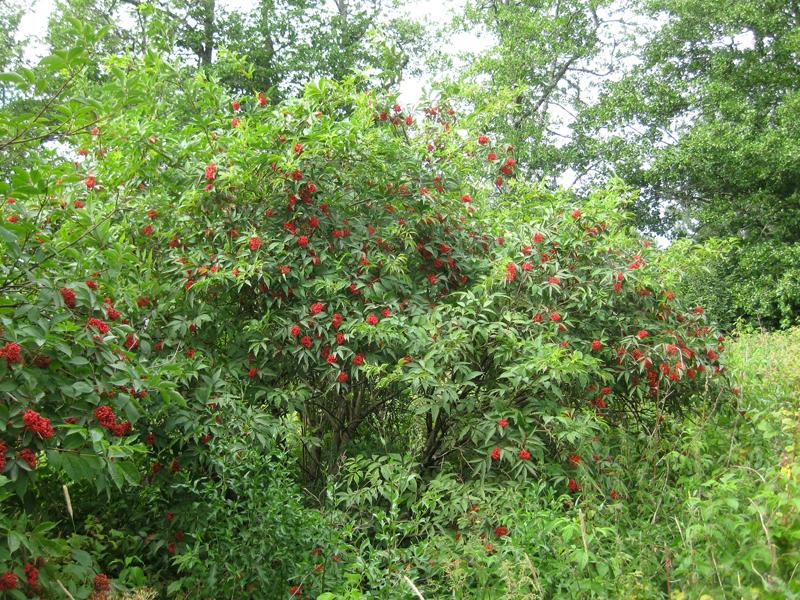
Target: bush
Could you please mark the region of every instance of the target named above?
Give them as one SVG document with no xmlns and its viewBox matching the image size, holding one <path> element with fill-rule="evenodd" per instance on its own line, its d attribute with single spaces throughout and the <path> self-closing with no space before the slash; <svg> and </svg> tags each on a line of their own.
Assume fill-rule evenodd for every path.
<svg viewBox="0 0 800 600">
<path fill-rule="evenodd" d="M 296 456 L 304 487 L 319 498 L 353 452 L 398 451 L 408 457 L 409 481 L 428 482 L 439 472 L 494 481 L 536 479 L 553 488 L 554 498 L 589 490 L 604 498 L 625 487 L 616 466 L 587 459 L 619 435 L 660 437 L 673 416 L 695 411 L 725 386 L 716 384 L 724 343 L 699 306 L 687 306 L 664 285 L 659 252 L 629 226 L 626 192 L 614 184 L 582 201 L 517 180 L 514 149 L 481 132 L 462 133 L 471 123 L 442 102 L 409 115 L 388 96 L 357 91 L 355 82 L 310 84 L 302 97 L 273 107 L 259 97 L 233 99 L 202 74 L 188 75 L 150 53 L 142 58 L 109 57 L 102 82 L 68 78 L 33 121 L 5 114 L 1 129 L 27 132 L 0 143 L 3 153 L 39 157 L 0 185 L 6 197 L 0 236 L 8 260 L 0 264 L 0 383 L 4 470 L 19 499 L 13 513 L 22 515 L 38 500 L 54 502 L 56 481 L 125 500 L 105 511 L 89 500 L 81 509 L 82 532 L 105 544 L 95 552 L 126 585 L 138 585 L 140 563 L 157 579 L 174 579 L 170 592 L 190 594 L 274 593 L 288 583 L 321 590 L 326 579 L 292 575 L 289 562 L 303 568 L 302 553 L 322 546 L 308 535 L 295 547 L 267 533 L 313 528 L 317 519 L 302 515 L 293 485 L 268 498 L 244 475 Z M 231 541 L 237 528 L 248 528 L 248 565 L 233 561 Z M 47 62 L 58 73 L 88 65 L 90 58 L 78 51 Z M 178 541 L 168 512 L 202 528 Z M 83 572 L 68 580 L 72 595 L 86 597 L 92 585 Z M 28 555 L 10 547 L 1 566 L 18 570 Z M 81 93 L 90 94 L 101 121 L 81 108 Z M 130 531 L 120 510 L 143 528 L 160 523 L 158 531 Z M 55 134 L 65 146 L 54 152 L 42 142 Z M 32 84 L 23 74 L 12 79 L 24 93 Z M 275 563 L 257 562 L 258 552 L 273 551 Z M 289 478 L 287 468 L 274 466 L 277 483 Z M 386 515 L 408 503 L 389 498 Z M 52 581 L 42 580 L 44 593 L 61 593 Z"/>
</svg>

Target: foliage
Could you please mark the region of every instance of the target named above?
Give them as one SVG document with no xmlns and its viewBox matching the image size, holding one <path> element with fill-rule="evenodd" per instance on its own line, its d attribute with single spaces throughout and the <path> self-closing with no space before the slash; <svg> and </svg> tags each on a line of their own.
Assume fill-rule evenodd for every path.
<svg viewBox="0 0 800 600">
<path fill-rule="evenodd" d="M 782 280 L 782 269 L 790 279 L 798 244 L 797 163 L 794 146 L 798 116 L 797 62 L 792 58 L 797 51 L 797 8 L 792 2 L 739 0 L 723 6 L 703 0 L 657 1 L 640 2 L 640 11 L 650 22 L 649 32 L 643 34 L 637 62 L 618 79 L 607 84 L 597 103 L 578 116 L 571 145 L 576 150 L 576 170 L 600 166 L 599 177 L 612 172 L 642 191 L 635 208 L 641 226 L 674 236 L 690 236 L 701 241 L 713 238 L 737 238 L 737 249 L 708 277 L 698 274 L 696 286 L 702 298 L 713 297 L 722 305 L 716 315 L 731 327 L 737 318 L 771 327 L 784 326 L 797 322 L 797 297 L 790 280 Z"/>
<path fill-rule="evenodd" d="M 800 261 L 800 250 L 796 244 L 774 242 L 744 243 L 734 238 L 725 240 L 710 239 L 701 246 L 683 240 L 675 243 L 669 252 L 684 274 L 677 290 L 707 306 L 712 318 L 726 328 L 731 329 L 738 323 L 750 324 L 767 329 L 786 328 L 796 323 L 800 308 L 800 291 L 798 284 Z"/>
<path fill-rule="evenodd" d="M 12 2 L 4 2 L 0 7 L 0 69 L 7 70 L 15 66 L 20 61 L 23 43 L 18 40 L 16 35 L 23 12 L 20 5 Z M 4 94 L 0 96 L 0 101 L 5 101 Z M 0 93 L 5 92 L 0 86 Z"/>
<path fill-rule="evenodd" d="M 233 483 L 213 491 L 200 482 L 224 480 L 231 464 L 216 459 L 214 439 L 233 449 L 242 438 L 269 451 L 276 444 L 297 455 L 306 485 L 319 491 L 350 449 L 374 443 L 373 426 L 393 445 L 414 456 L 422 473 L 445 468 L 504 479 L 540 476 L 563 487 L 569 478 L 559 463 L 589 448 L 591 437 L 604 428 L 656 427 L 664 412 L 688 411 L 718 367 L 718 343 L 699 306 L 687 312 L 660 283 L 654 248 L 631 235 L 625 220 L 623 191 L 610 188 L 576 206 L 572 197 L 509 181 L 517 166 L 513 150 L 483 134 L 459 135 L 457 114 L 445 104 L 408 115 L 388 97 L 354 91 L 359 83 L 309 85 L 302 97 L 274 107 L 262 97 L 231 98 L 202 72 L 185 71 L 155 55 L 107 57 L 94 77 L 92 53 L 76 49 L 45 57 L 37 68 L 7 77 L 23 93 L 44 95 L 38 114 L 4 113 L 2 152 L 25 165 L 3 182 L 3 242 L 8 260 L 2 265 L 3 421 L 8 476 L 22 503 L 47 494 L 48 481 L 62 479 L 111 496 L 146 479 L 140 519 L 167 503 L 192 507 L 195 498 L 237 489 Z M 171 561 L 182 573 L 197 574 L 198 561 L 223 554 L 200 533 L 201 548 Z M 211 570 L 203 586 L 241 592 L 226 570 L 217 583 Z M 175 580 L 171 592 L 195 593 L 198 583 L 192 575 Z M 49 74 L 63 82 L 48 96 L 36 73 Z M 75 23 L 90 50 L 101 34 Z M 256 588 L 275 584 L 277 571 L 256 575 Z M 223 537 L 225 523 L 210 520 L 207 528 Z M 140 560 L 169 543 L 165 538 L 150 545 Z M 73 595 L 85 590 L 85 579 L 69 581 Z M 152 88 L 174 98 L 170 105 L 157 102 Z M 248 497 L 245 520 L 261 497 Z"/>
<path fill-rule="evenodd" d="M 460 23 L 464 29 L 491 39 L 488 50 L 470 55 L 468 65 L 445 89 L 476 110 L 476 117 L 517 147 L 526 174 L 550 183 L 568 182 L 584 194 L 611 177 L 619 177 L 639 191 L 631 207 L 642 230 L 672 238 L 687 237 L 702 242 L 712 239 L 737 239 L 737 247 L 709 277 L 696 272 L 692 288 L 700 301 L 722 305 L 713 315 L 731 328 L 738 318 L 768 327 L 784 327 L 797 322 L 797 295 L 781 278 L 782 267 L 791 276 L 799 226 L 797 195 L 798 170 L 795 146 L 798 119 L 797 34 L 798 10 L 795 2 L 739 0 L 723 4 L 706 0 L 638 0 L 634 2 L 573 1 L 469 2 Z"/>
</svg>

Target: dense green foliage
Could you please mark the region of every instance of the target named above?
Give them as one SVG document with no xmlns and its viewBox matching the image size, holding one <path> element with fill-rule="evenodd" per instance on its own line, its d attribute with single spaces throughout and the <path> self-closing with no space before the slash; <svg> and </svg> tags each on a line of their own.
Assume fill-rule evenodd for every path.
<svg viewBox="0 0 800 600">
<path fill-rule="evenodd" d="M 374 29 L 387 22 L 380 3 L 336 2 L 337 14 L 306 2 L 262 2 L 260 16 L 221 11 L 213 1 L 125 5 L 80 0 L 60 7 L 48 30 L 54 51 L 33 66 L 8 53 L 0 125 L 0 596 L 103 599 L 137 589 L 175 598 L 518 598 L 789 597 L 798 593 L 798 505 L 796 329 L 769 337 L 721 332 L 708 315 L 789 325 L 794 318 L 793 242 L 786 238 L 782 262 L 749 254 L 758 244 L 723 240 L 720 228 L 700 245 L 682 239 L 665 250 L 641 234 L 641 207 L 653 190 L 640 180 L 641 194 L 616 177 L 582 190 L 553 189 L 537 177 L 580 156 L 575 147 L 551 143 L 549 105 L 580 101 L 559 86 L 602 53 L 601 25 L 613 22 L 613 4 L 526 3 L 519 20 L 505 3 L 487 17 L 469 5 L 464 22 L 497 30 L 499 43 L 465 77 L 416 107 L 402 106 L 390 89 L 409 58 L 399 46 L 375 44 Z M 506 58 L 520 39 L 546 39 L 514 63 Z M 482 72 L 497 74 L 497 96 L 483 88 Z M 304 28 L 317 26 L 324 33 L 311 50 Z M 137 25 L 121 28 L 116 19 L 131 8 Z M 10 37 L 18 19 L 13 9 L 3 23 Z M 418 28 L 394 23 L 419 42 Z M 750 273 L 752 284 L 736 281 L 738 269 Z M 365 65 L 378 70 L 346 77 Z"/>
</svg>

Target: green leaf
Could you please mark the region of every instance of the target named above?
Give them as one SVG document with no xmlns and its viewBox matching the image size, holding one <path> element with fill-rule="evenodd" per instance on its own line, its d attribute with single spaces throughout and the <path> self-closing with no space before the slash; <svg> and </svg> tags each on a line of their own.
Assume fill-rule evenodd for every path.
<svg viewBox="0 0 800 600">
<path fill-rule="evenodd" d="M 9 82 L 16 84 L 21 87 L 27 86 L 29 82 L 27 79 L 20 74 L 15 72 L 2 72 L 0 75 L 0 81 L 4 81 Z"/>
<path fill-rule="evenodd" d="M 12 530 L 8 532 L 7 541 L 9 552 L 13 554 L 15 552 L 19 549 L 23 541 L 23 537 L 16 531 Z"/>
</svg>

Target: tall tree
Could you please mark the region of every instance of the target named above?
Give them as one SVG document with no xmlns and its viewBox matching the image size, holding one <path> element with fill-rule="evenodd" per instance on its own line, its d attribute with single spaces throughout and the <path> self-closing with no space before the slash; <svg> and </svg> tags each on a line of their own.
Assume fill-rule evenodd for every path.
<svg viewBox="0 0 800 600">
<path fill-rule="evenodd" d="M 230 89 L 243 93 L 270 90 L 274 98 L 296 95 L 307 80 L 323 77 L 341 79 L 354 73 L 364 72 L 380 84 L 396 84 L 415 56 L 421 53 L 425 39 L 424 29 L 419 23 L 395 14 L 397 0 L 337 0 L 331 4 L 307 0 L 260 0 L 253 11 L 227 10 L 214 0 L 189 0 L 145 2 L 138 0 L 76 0 L 60 3 L 51 21 L 48 39 L 52 47 L 71 46 L 70 29 L 65 24 L 67 17 L 90 19 L 113 26 L 113 32 L 103 42 L 106 52 L 112 54 L 127 50 L 140 54 L 153 49 L 184 59 L 187 63 L 212 72 Z M 247 61 L 230 60 L 232 55 L 245 56 Z"/>
<path fill-rule="evenodd" d="M 23 44 L 17 37 L 18 28 L 23 12 L 19 4 L 2 1 L 0 5 L 0 71 L 8 71 L 20 61 Z M 9 98 L 9 89 L 5 86 L 4 82 L 0 82 L 0 105 L 5 104 Z"/>
<path fill-rule="evenodd" d="M 617 82 L 608 83 L 597 105 L 583 113 L 575 145 L 583 147 L 581 167 L 602 155 L 608 173 L 612 168 L 641 190 L 643 223 L 668 233 L 691 232 L 702 238 L 718 235 L 735 235 L 745 238 L 769 237 L 777 240 L 800 241 L 800 213 L 797 209 L 798 161 L 792 140 L 797 140 L 797 117 L 800 106 L 800 64 L 797 60 L 800 6 L 789 0 L 737 0 L 721 4 L 707 0 L 652 0 L 641 4 L 641 10 L 657 27 L 640 51 L 640 62 Z M 601 131 L 610 131 L 610 135 L 598 136 Z"/>
<path fill-rule="evenodd" d="M 17 32 L 23 12 L 22 8 L 18 3 L 4 1 L 0 3 L 0 69 L 6 70 L 19 60 L 22 47 L 21 43 L 17 38 Z"/>
</svg>

